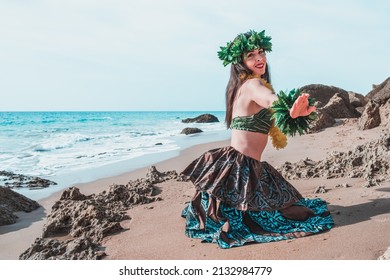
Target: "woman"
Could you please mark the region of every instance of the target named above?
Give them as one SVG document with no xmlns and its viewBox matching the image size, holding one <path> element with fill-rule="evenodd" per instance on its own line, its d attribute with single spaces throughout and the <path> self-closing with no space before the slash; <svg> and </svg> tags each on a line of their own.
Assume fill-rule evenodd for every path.
<svg viewBox="0 0 390 280">
<path fill-rule="evenodd" d="M 262 32 L 249 31 L 238 36 L 217 54 L 225 66 L 232 63 L 230 79 L 226 91 L 226 124 L 232 130 L 230 146 L 208 151 L 190 164 L 182 173 L 190 178 L 196 188 L 196 192 L 191 202 L 183 211 L 182 216 L 186 218 L 186 235 L 192 238 L 199 238 L 207 242 L 215 242 L 222 248 L 228 248 L 250 242 L 268 242 L 304 236 L 330 229 L 334 224 L 324 201 L 320 199 L 307 200 L 271 166 L 266 162 L 260 160 L 270 134 L 275 148 L 283 148 L 286 144 L 286 139 L 276 125 L 283 127 L 283 131 L 293 135 L 297 132 L 302 133 L 307 127 L 303 127 L 315 113 L 316 108 L 309 105 L 309 95 L 296 92 L 282 100 L 272 90 L 265 51 L 272 51 L 271 37 Z M 292 107 L 284 111 L 281 108 L 293 99 Z"/>
</svg>

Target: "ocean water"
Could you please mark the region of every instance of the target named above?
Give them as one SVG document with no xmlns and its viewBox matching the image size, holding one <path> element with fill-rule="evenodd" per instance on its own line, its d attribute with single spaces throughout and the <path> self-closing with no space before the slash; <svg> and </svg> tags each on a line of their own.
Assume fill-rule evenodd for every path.
<svg viewBox="0 0 390 280">
<path fill-rule="evenodd" d="M 147 111 L 145 112 L 0 112 L 0 170 L 5 170 L 32 176 L 37 176 L 58 182 L 60 187 L 50 189 L 63 188 L 73 183 L 84 182 L 115 175 L 141 167 L 178 155 L 179 151 L 190 146 L 202 143 L 227 139 L 231 136 L 224 123 L 224 112 L 220 111 L 214 112 L 155 112 Z M 210 113 L 216 116 L 221 122 L 204 124 L 196 123 L 182 123 L 182 119 L 195 117 L 204 113 Z M 198 127 L 204 132 L 197 134 L 189 135 L 179 134 L 186 127 Z M 26 195 L 34 198 L 28 190 L 20 190 Z M 49 191 L 42 191 L 41 196 L 49 193 Z M 31 192 L 40 193 L 35 190 Z"/>
</svg>

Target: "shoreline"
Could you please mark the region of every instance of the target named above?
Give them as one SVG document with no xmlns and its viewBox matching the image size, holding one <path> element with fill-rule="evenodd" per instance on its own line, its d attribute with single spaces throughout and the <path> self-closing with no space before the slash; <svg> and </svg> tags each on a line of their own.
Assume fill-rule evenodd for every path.
<svg viewBox="0 0 390 280">
<path fill-rule="evenodd" d="M 37 237 L 41 236 L 43 226 L 46 220 L 46 216 L 50 213 L 52 205 L 59 199 L 63 191 L 73 186 L 75 186 L 80 189 L 81 193 L 87 195 L 100 192 L 108 188 L 112 184 L 126 184 L 129 180 L 133 180 L 144 177 L 148 169 L 151 165 L 155 165 L 159 171 L 182 170 L 189 162 L 180 160 L 183 158 L 195 158 L 201 150 L 206 151 L 210 149 L 226 145 L 229 145 L 230 140 L 215 141 L 194 145 L 179 151 L 177 155 L 164 160 L 153 163 L 143 167 L 121 173 L 119 175 L 109 176 L 87 182 L 72 184 L 45 197 L 37 200 L 41 207 L 29 213 L 21 212 L 15 213 L 19 218 L 15 224 L 0 226 L 0 246 L 2 249 L 0 252 L 0 260 L 18 259 L 19 255 L 29 247 Z"/>
<path fill-rule="evenodd" d="M 63 172 L 55 176 L 51 177 L 37 176 L 45 179 L 49 179 L 57 183 L 57 185 L 52 185 L 46 188 L 31 190 L 26 188 L 14 189 L 13 190 L 33 200 L 39 201 L 49 197 L 54 194 L 62 191 L 73 185 L 79 185 L 97 181 L 101 179 L 115 177 L 147 167 L 156 163 L 165 161 L 179 156 L 185 150 L 195 146 L 215 142 L 228 141 L 230 138 L 230 133 L 227 129 L 226 131 L 207 131 L 199 134 L 185 135 L 187 137 L 174 140 L 178 143 L 178 148 L 171 150 L 149 153 L 132 158 L 110 163 L 100 166 L 95 166 L 88 168 L 80 169 L 67 172 Z"/>
<path fill-rule="evenodd" d="M 38 200 L 69 185 L 117 175 L 128 171 L 130 166 L 132 170 L 148 164 L 176 156 L 180 150 L 202 143 L 227 139 L 229 135 L 222 119 L 224 111 L 211 111 L 220 121 L 212 123 L 183 123 L 184 119 L 206 113 L 202 111 L 97 111 L 65 112 L 50 111 L 46 112 L 6 112 L 0 126 L 2 149 L 0 153 L 0 158 L 4 171 L 22 175 L 44 178 L 53 181 L 59 184 L 40 190 L 35 189 L 32 193 L 28 188 L 13 188 L 24 196 L 34 200 Z M 181 133 L 184 127 L 195 127 L 202 129 L 202 133 L 188 135 Z M 5 181 L 0 178 L 0 185 L 4 185 Z M 9 179 L 7 183 L 12 183 Z"/>
</svg>

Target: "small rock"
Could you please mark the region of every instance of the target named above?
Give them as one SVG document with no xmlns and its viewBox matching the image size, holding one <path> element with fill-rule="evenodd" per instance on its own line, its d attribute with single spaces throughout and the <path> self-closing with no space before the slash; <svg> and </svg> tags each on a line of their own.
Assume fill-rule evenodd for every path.
<svg viewBox="0 0 390 280">
<path fill-rule="evenodd" d="M 201 129 L 197 128 L 186 127 L 188 128 L 184 128 L 181 132 L 181 134 L 189 135 L 190 134 L 200 133 L 203 132 Z"/>
<path fill-rule="evenodd" d="M 339 184 L 334 187 L 336 188 L 347 188 L 352 187 L 346 183 L 342 183 L 344 184 Z"/>
<path fill-rule="evenodd" d="M 322 193 L 326 193 L 327 191 L 325 188 L 325 186 L 319 186 L 315 189 L 314 193 L 317 194 Z"/>
<path fill-rule="evenodd" d="M 390 260 L 390 246 L 383 255 L 378 258 L 378 260 Z"/>
</svg>

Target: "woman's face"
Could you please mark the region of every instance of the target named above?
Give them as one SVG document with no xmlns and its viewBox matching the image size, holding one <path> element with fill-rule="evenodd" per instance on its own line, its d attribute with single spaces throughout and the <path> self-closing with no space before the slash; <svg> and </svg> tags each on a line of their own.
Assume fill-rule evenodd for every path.
<svg viewBox="0 0 390 280">
<path fill-rule="evenodd" d="M 266 55 L 263 49 L 257 49 L 247 53 L 244 57 L 244 63 L 253 73 L 254 74 L 262 76 L 265 72 L 267 59 L 266 60 Z"/>
</svg>

